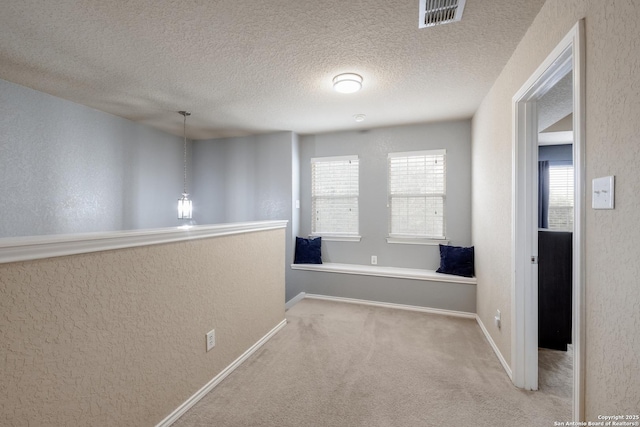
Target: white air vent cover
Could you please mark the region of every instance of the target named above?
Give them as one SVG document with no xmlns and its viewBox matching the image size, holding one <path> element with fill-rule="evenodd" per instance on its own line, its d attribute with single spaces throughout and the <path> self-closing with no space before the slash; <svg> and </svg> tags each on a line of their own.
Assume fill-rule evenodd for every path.
<svg viewBox="0 0 640 427">
<path fill-rule="evenodd" d="M 419 0 L 420 11 L 419 9 L 419 28 L 423 28 L 459 21 L 461 20 L 466 0 Z"/>
</svg>

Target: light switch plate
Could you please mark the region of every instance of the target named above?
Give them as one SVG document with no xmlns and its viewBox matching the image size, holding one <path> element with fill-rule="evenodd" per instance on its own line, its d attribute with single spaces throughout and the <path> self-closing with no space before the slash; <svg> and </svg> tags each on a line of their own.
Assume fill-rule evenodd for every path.
<svg viewBox="0 0 640 427">
<path fill-rule="evenodd" d="M 592 198 L 592 209 L 614 209 L 614 176 L 606 176 L 608 177 L 594 178 L 592 184 L 593 191 Z"/>
</svg>

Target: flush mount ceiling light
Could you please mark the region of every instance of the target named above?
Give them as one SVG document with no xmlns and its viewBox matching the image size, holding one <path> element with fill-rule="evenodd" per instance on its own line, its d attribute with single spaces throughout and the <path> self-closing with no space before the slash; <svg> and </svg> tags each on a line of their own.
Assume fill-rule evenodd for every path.
<svg viewBox="0 0 640 427">
<path fill-rule="evenodd" d="M 178 219 L 192 219 L 192 201 L 189 199 L 186 186 L 187 178 L 187 153 L 186 130 L 186 118 L 192 114 L 186 111 L 179 111 L 178 113 L 184 117 L 183 125 L 184 147 L 184 156 L 183 161 L 184 171 L 183 190 L 182 197 L 178 201 Z"/>
<path fill-rule="evenodd" d="M 333 87 L 335 91 L 342 93 L 354 93 L 360 90 L 362 87 L 363 78 L 359 75 L 354 73 L 344 73 L 338 75 L 333 78 Z"/>
<path fill-rule="evenodd" d="M 357 122 L 363 122 L 365 120 L 366 116 L 365 114 L 358 114 L 354 115 L 354 120 Z"/>
</svg>

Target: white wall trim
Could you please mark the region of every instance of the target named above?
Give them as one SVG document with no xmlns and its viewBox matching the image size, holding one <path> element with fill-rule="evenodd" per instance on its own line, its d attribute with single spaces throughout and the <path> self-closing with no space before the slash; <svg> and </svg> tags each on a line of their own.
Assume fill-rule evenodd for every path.
<svg viewBox="0 0 640 427">
<path fill-rule="evenodd" d="M 385 241 L 389 244 L 399 244 L 420 245 L 437 246 L 441 244 L 444 245 L 448 245 L 450 241 L 448 240 L 420 238 L 395 237 L 394 237 L 387 237 Z"/>
<path fill-rule="evenodd" d="M 510 379 L 512 380 L 512 372 L 510 367 L 506 361 L 486 328 L 483 323 L 480 317 L 476 315 L 476 319 L 485 337 L 489 343 L 501 364 L 503 368 L 506 372 Z"/>
<path fill-rule="evenodd" d="M 298 270 L 325 272 L 371 276 L 430 281 L 445 282 L 476 285 L 476 277 L 471 278 L 446 274 L 438 273 L 433 270 L 406 268 L 386 267 L 382 266 L 330 263 L 322 264 L 291 264 L 291 269 Z"/>
<path fill-rule="evenodd" d="M 355 304 L 372 306 L 419 312 L 465 318 L 472 319 L 476 319 L 476 314 L 474 313 L 450 310 L 425 307 L 400 304 L 382 302 L 349 298 L 329 296 L 314 294 L 307 294 L 303 297 L 305 298 L 341 302 Z"/>
<path fill-rule="evenodd" d="M 285 303 L 285 310 L 288 310 L 294 306 L 299 302 L 305 298 L 306 294 L 305 292 L 301 292 L 295 296 Z"/>
<path fill-rule="evenodd" d="M 573 39 L 573 77 L 574 81 L 573 96 L 574 114 L 573 112 L 575 199 L 573 245 L 574 249 L 573 258 L 573 343 L 574 349 L 573 368 L 573 421 L 581 421 L 585 419 L 585 408 L 586 344 L 585 282 L 586 274 L 585 247 L 586 225 L 586 158 L 585 154 L 586 146 L 586 89 L 585 22 L 582 18 L 574 27 L 570 34 Z"/>
<path fill-rule="evenodd" d="M 285 318 L 276 326 L 222 371 L 164 419 L 155 427 L 169 427 L 193 406 L 230 374 L 261 347 L 288 323 Z"/>
<path fill-rule="evenodd" d="M 153 229 L 59 235 L 52 235 L 0 238 L 0 263 L 5 263 L 38 259 L 117 249 L 216 237 L 285 228 L 288 221 L 264 221 L 195 226 L 187 227 L 173 227 Z"/>
</svg>

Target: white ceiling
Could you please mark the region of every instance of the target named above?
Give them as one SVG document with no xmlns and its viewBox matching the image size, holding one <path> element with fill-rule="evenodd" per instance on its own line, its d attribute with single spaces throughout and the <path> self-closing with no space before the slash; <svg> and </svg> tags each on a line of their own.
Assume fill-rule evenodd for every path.
<svg viewBox="0 0 640 427">
<path fill-rule="evenodd" d="M 570 71 L 546 93 L 541 97 L 537 104 L 538 114 L 538 132 L 548 131 L 546 129 L 573 112 L 573 83 L 572 74 Z"/>
<path fill-rule="evenodd" d="M 187 123 L 188 138 L 204 139 L 289 130 L 302 134 L 464 118 L 471 118 L 545 0 L 467 0 L 462 22 L 418 30 L 418 0 L 278 0 L 266 1 L 244 0 L 53 0 L 3 0 L 0 15 L 0 78 L 182 136 L 182 117 L 175 112 L 184 108 L 193 112 Z M 364 77 L 363 90 L 350 96 L 333 92 L 330 80 L 341 72 L 356 72 Z M 366 114 L 365 122 L 355 123 L 354 114 Z"/>
</svg>

